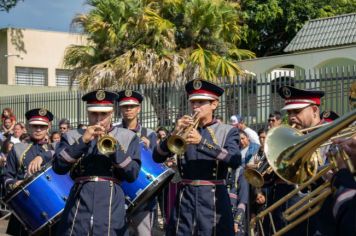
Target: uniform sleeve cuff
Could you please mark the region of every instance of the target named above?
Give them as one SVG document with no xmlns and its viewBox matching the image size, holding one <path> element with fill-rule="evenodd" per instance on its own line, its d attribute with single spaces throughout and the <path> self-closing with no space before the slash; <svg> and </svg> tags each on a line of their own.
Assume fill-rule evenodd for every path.
<svg viewBox="0 0 356 236">
<path fill-rule="evenodd" d="M 125 160 L 118 164 L 115 163 L 114 166 L 117 168 L 125 168 L 127 166 L 131 163 L 132 159 L 129 155 Z"/>
</svg>

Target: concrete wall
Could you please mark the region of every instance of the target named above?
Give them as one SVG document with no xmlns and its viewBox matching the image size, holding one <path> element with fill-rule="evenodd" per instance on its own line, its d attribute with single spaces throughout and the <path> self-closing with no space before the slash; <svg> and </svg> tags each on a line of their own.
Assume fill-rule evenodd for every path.
<svg viewBox="0 0 356 236">
<path fill-rule="evenodd" d="M 5 30 L 0 30 L 0 84 L 6 84 L 7 82 L 7 59 L 5 56 L 7 53 L 7 31 Z"/>
<path fill-rule="evenodd" d="M 54 92 L 69 91 L 69 87 L 58 87 L 38 86 L 18 85 L 6 85 L 0 84 L 0 97 L 8 96 L 12 96 L 28 94 L 36 94 L 41 93 Z"/>
<path fill-rule="evenodd" d="M 287 65 L 293 65 L 296 67 L 303 69 L 308 73 L 309 69 L 311 72 L 315 69 L 318 69 L 322 67 L 328 67 L 338 65 L 356 65 L 356 45 L 349 46 L 316 50 L 282 55 L 268 57 L 264 57 L 255 59 L 240 61 L 238 64 L 244 69 L 252 72 L 257 75 L 263 75 L 270 72 L 274 69 Z"/>
</svg>

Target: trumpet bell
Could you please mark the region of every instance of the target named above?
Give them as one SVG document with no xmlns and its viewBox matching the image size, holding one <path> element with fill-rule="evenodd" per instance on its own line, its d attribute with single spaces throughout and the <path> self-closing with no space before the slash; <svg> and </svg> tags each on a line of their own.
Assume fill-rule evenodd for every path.
<svg viewBox="0 0 356 236">
<path fill-rule="evenodd" d="M 244 176 L 248 182 L 248 183 L 257 188 L 261 188 L 264 184 L 264 179 L 262 175 L 256 170 L 252 168 L 246 168 L 244 174 Z"/>
<path fill-rule="evenodd" d="M 97 143 L 97 147 L 100 153 L 107 156 L 116 152 L 117 144 L 117 142 L 115 138 L 111 136 L 107 135 L 105 135 L 100 138 L 99 139 Z"/>
<path fill-rule="evenodd" d="M 186 145 L 187 146 L 185 141 L 184 138 L 178 135 L 172 135 L 168 138 L 167 143 L 168 149 L 172 152 L 176 154 L 180 155 L 184 153 L 186 149 Z"/>
</svg>

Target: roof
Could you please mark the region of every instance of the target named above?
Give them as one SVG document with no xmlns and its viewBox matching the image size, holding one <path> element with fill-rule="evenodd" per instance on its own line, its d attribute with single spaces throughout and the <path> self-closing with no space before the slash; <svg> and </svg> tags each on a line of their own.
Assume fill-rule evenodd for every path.
<svg viewBox="0 0 356 236">
<path fill-rule="evenodd" d="M 284 50 L 284 52 L 293 52 L 314 49 L 347 45 L 354 44 L 356 43 L 356 12 L 351 14 L 340 15 L 334 17 L 322 18 L 308 21 L 303 27 L 297 34 L 290 43 Z"/>
</svg>

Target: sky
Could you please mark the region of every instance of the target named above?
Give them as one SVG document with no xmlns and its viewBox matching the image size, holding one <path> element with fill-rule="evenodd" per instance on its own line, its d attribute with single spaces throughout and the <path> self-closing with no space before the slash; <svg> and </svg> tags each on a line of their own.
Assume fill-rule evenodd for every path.
<svg viewBox="0 0 356 236">
<path fill-rule="evenodd" d="M 0 29 L 9 27 L 18 28 L 26 28 L 47 30 L 69 32 L 70 30 L 70 23 L 74 16 L 79 13 L 84 13 L 88 11 L 88 6 L 84 4 L 86 0 L 24 0 L 18 2 L 18 4 L 8 12 L 0 11 Z"/>
</svg>

